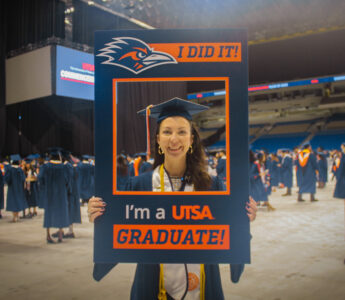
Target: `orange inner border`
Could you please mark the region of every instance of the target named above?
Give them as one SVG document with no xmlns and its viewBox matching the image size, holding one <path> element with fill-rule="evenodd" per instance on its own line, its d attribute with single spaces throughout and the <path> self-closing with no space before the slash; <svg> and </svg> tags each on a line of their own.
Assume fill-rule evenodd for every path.
<svg viewBox="0 0 345 300">
<path fill-rule="evenodd" d="M 160 78 L 135 78 L 113 79 L 113 195 L 153 195 L 157 196 L 162 195 L 230 195 L 230 167 L 227 168 L 227 172 L 226 191 L 204 191 L 184 192 L 180 191 L 172 192 L 163 192 L 141 191 L 117 191 L 116 187 L 117 179 L 117 164 L 116 166 L 117 160 L 116 161 L 117 152 L 117 129 L 116 125 L 117 121 L 116 102 L 117 94 L 117 83 L 126 82 L 148 82 L 175 81 L 224 81 L 226 93 L 225 98 L 226 124 L 226 152 L 228 157 L 230 157 L 230 142 L 228 137 L 230 128 L 229 117 L 229 77 L 182 77 L 170 78 L 162 77 Z M 230 166 L 229 162 L 227 166 Z"/>
</svg>

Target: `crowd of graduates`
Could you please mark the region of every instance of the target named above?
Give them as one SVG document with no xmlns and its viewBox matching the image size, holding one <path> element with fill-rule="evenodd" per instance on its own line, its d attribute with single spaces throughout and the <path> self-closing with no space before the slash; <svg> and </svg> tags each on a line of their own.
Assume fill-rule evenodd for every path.
<svg viewBox="0 0 345 300">
<path fill-rule="evenodd" d="M 62 238 L 74 238 L 73 223 L 81 223 L 81 219 L 80 206 L 90 198 L 94 193 L 94 160 L 89 156 L 84 156 L 81 158 L 73 157 L 70 152 L 54 150 L 50 152 L 48 156 L 31 155 L 23 159 L 18 155 L 11 155 L 8 161 L 6 160 L 0 163 L 1 170 L 0 175 L 0 217 L 1 215 L 1 209 L 4 209 L 4 184 L 8 185 L 6 204 L 6 210 L 12 212 L 13 215 L 12 222 L 17 222 L 19 218 L 34 218 L 37 214 L 37 207 L 44 209 L 43 227 L 47 229 L 47 243 L 55 243 L 54 237 L 58 237 L 58 242 L 62 242 Z M 56 228 L 60 229 L 56 233 L 50 234 L 50 228 Z M 68 228 L 68 233 L 64 233 L 63 228 Z"/>
<path fill-rule="evenodd" d="M 315 202 L 319 201 L 314 197 L 318 188 L 323 189 L 329 180 L 328 176 L 329 172 L 329 164 L 331 168 L 332 180 L 336 179 L 336 184 L 333 196 L 337 198 L 345 199 L 345 142 L 341 146 L 341 150 L 325 151 L 322 147 L 318 147 L 314 152 L 310 144 L 306 144 L 300 149 L 296 147 L 291 151 L 288 149 L 281 149 L 274 153 L 268 153 L 264 150 L 257 151 L 255 154 L 251 149 L 249 153 L 250 169 L 250 195 L 260 204 L 267 206 L 268 210 L 276 210 L 269 202 L 269 195 L 278 188 L 286 188 L 286 192 L 281 196 L 292 196 L 292 188 L 295 182 L 298 189 L 298 193 L 296 198 L 297 202 L 304 202 L 303 194 L 310 194 L 310 201 Z"/>
<path fill-rule="evenodd" d="M 77 157 L 66 151 L 53 151 L 45 157 L 37 155 L 31 155 L 23 159 L 18 155 L 11 155 L 9 161 L 0 161 L 0 219 L 2 209 L 4 209 L 4 184 L 8 186 L 6 210 L 13 213 L 12 222 L 17 222 L 19 218 L 34 218 L 37 214 L 37 207 L 44 209 L 44 219 L 43 226 L 47 231 L 47 243 L 55 243 L 54 236 L 60 242 L 65 238 L 74 238 L 73 223 L 81 223 L 80 207 L 94 195 L 94 157 L 87 156 Z M 323 189 L 329 180 L 337 180 L 333 196 L 337 198 L 345 199 L 345 143 L 343 143 L 340 150 L 325 151 L 320 147 L 314 152 L 310 144 L 306 144 L 300 149 L 296 148 L 291 151 L 287 149 L 281 149 L 274 153 L 269 153 L 265 150 L 255 151 L 249 150 L 249 178 L 250 194 L 259 206 L 265 206 L 270 211 L 276 210 L 269 202 L 270 193 L 279 188 L 285 188 L 286 192 L 282 196 L 294 197 L 291 191 L 295 183 L 298 187 L 297 202 L 304 202 L 303 194 L 309 194 L 311 203 L 318 201 L 315 196 L 317 188 Z M 146 153 L 139 153 L 133 156 L 122 154 L 117 157 L 117 190 L 124 190 L 128 179 L 132 176 L 137 176 L 152 169 L 152 160 L 147 157 Z M 208 155 L 208 168 L 210 175 L 220 177 L 226 184 L 226 154 L 224 150 Z M 50 234 L 50 228 L 58 228 L 57 232 Z M 68 228 L 68 233 L 64 233 L 63 228 Z M 327 177 L 331 174 L 331 179 Z"/>
</svg>

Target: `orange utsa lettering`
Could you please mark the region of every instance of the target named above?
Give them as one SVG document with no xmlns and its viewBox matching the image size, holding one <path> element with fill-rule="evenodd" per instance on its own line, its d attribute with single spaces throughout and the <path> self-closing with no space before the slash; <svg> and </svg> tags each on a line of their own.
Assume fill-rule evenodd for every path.
<svg viewBox="0 0 345 300">
<path fill-rule="evenodd" d="M 179 220 L 185 219 L 188 220 L 192 219 L 193 220 L 197 220 L 208 219 L 210 220 L 215 219 L 214 218 L 209 207 L 209 206 L 206 205 L 201 208 L 199 205 L 183 205 L 179 206 L 179 213 L 176 205 L 175 205 L 173 206 L 172 207 L 172 215 L 174 219 Z"/>
</svg>

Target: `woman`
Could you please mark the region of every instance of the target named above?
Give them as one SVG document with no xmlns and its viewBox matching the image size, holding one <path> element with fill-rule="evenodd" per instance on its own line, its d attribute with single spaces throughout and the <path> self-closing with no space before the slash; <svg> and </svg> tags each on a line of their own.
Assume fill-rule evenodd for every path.
<svg viewBox="0 0 345 300">
<path fill-rule="evenodd" d="M 250 150 L 249 154 L 250 166 L 250 171 L 249 175 L 250 181 L 250 195 L 254 198 L 256 202 L 263 202 L 263 206 L 267 207 L 268 211 L 274 211 L 275 209 L 269 202 L 267 190 L 269 183 L 267 179 L 267 171 L 264 166 L 264 157 L 262 153 L 258 153 L 257 156 Z"/>
<path fill-rule="evenodd" d="M 154 170 L 135 177 L 131 177 L 125 189 L 135 191 L 192 191 L 223 190 L 224 186 L 222 181 L 216 177 L 212 177 L 208 174 L 204 151 L 198 134 L 191 122 L 192 115 L 207 109 L 207 107 L 188 102 L 180 99 L 175 98 L 152 108 L 150 116 L 158 119 L 158 125 L 155 144 L 155 153 Z M 191 297 L 198 295 L 203 296 L 207 299 L 223 299 L 220 275 L 218 265 L 204 265 L 180 264 L 138 264 L 134 281 L 131 292 L 131 299 L 183 299 L 187 293 Z M 100 198 L 90 198 L 88 210 L 91 223 L 103 214 L 105 205 Z M 189 270 L 194 269 L 198 270 L 194 274 L 201 274 L 203 269 L 206 278 L 204 287 L 200 284 L 191 290 L 186 277 Z M 110 271 L 114 264 L 95 264 L 94 279 L 101 279 L 106 273 Z M 232 281 L 237 282 L 243 270 L 243 265 L 231 265 Z M 255 203 L 252 199 L 247 208 L 249 219 L 254 220 L 256 209 Z M 175 274 L 182 274 L 181 278 Z"/>
</svg>

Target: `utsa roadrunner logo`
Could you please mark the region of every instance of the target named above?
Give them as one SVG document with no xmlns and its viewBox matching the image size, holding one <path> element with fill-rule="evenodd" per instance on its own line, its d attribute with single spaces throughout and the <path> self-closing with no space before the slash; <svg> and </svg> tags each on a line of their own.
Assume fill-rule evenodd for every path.
<svg viewBox="0 0 345 300">
<path fill-rule="evenodd" d="M 129 37 L 122 37 L 120 38 L 113 38 L 112 42 L 105 44 L 105 48 L 99 50 L 100 54 L 96 55 L 98 56 L 107 58 L 108 59 L 101 64 L 106 64 L 115 65 L 128 70 L 136 74 L 138 74 L 143 71 L 160 65 L 167 64 L 175 64 L 177 63 L 174 57 L 167 53 L 156 51 L 144 42 L 138 39 Z"/>
</svg>

